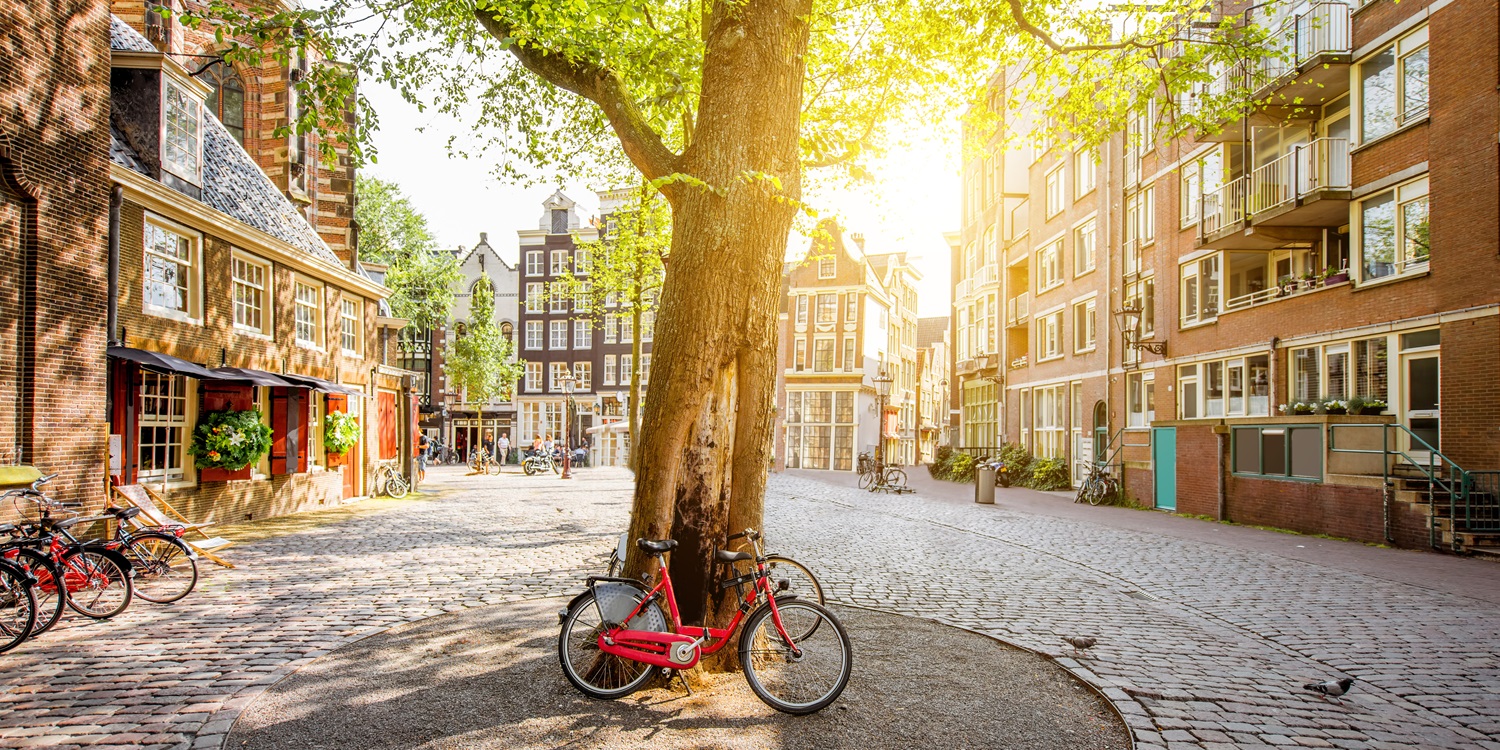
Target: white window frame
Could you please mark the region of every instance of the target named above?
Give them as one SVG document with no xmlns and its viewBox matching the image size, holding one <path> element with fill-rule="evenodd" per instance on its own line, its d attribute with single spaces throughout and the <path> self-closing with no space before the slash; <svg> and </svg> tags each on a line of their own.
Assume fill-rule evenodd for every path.
<svg viewBox="0 0 1500 750">
<path fill-rule="evenodd" d="M 1093 215 L 1075 225 L 1072 230 L 1074 278 L 1088 274 L 1096 269 L 1096 260 L 1098 244 L 1097 221 L 1097 216 Z"/>
<path fill-rule="evenodd" d="M 649 310 L 642 312 L 641 319 L 641 341 L 648 343 L 654 341 L 654 332 L 656 315 L 654 311 Z"/>
<path fill-rule="evenodd" d="M 618 314 L 611 313 L 604 315 L 604 344 L 614 344 L 618 343 L 618 329 L 620 316 Z"/>
<path fill-rule="evenodd" d="M 579 276 L 591 275 L 592 265 L 591 251 L 587 248 L 577 248 L 574 252 L 574 275 Z"/>
<path fill-rule="evenodd" d="M 233 327 L 239 332 L 269 338 L 274 328 L 273 314 L 274 310 L 274 285 L 273 264 L 237 249 L 233 249 L 231 259 L 231 296 Z M 260 327 L 252 326 L 241 322 L 241 310 L 254 310 L 260 320 Z M 241 269 L 259 271 L 261 277 L 258 285 L 254 279 L 242 277 Z M 255 297 L 254 304 L 242 300 L 241 289 L 247 296 Z"/>
<path fill-rule="evenodd" d="M 818 279 L 823 280 L 835 278 L 837 274 L 837 261 L 836 256 L 830 253 L 818 257 Z"/>
<path fill-rule="evenodd" d="M 543 312 L 546 297 L 545 286 L 542 282 L 529 282 L 526 286 L 526 301 L 525 308 L 528 313 L 539 313 Z"/>
<path fill-rule="evenodd" d="M 1427 203 L 1427 222 L 1431 223 L 1429 174 L 1424 175 L 1362 198 L 1356 202 L 1352 212 L 1351 242 L 1354 246 L 1351 264 L 1361 284 L 1381 283 L 1423 274 L 1429 270 L 1431 247 L 1426 258 L 1407 260 L 1408 240 L 1403 214 L 1406 208 L 1420 202 Z M 1392 229 L 1393 257 L 1390 263 L 1393 269 L 1391 273 L 1376 276 L 1368 274 L 1365 256 L 1365 205 L 1388 196 L 1392 199 L 1394 216 Z"/>
<path fill-rule="evenodd" d="M 193 379 L 179 375 L 166 375 L 142 371 L 141 378 L 132 396 L 136 401 L 135 457 L 138 462 L 141 448 L 147 444 L 143 439 L 142 431 L 146 429 L 176 430 L 177 439 L 148 443 L 167 447 L 169 461 L 175 457 L 175 468 L 169 464 L 163 471 L 149 470 L 138 466 L 137 482 L 180 487 L 196 485 L 196 478 L 187 449 L 192 440 L 191 433 L 196 422 L 197 402 L 196 385 Z M 142 387 L 149 380 L 167 385 L 166 395 L 152 395 L 158 406 L 165 406 L 167 413 L 163 415 L 147 409 Z M 183 410 L 180 416 L 171 413 L 173 404 L 179 404 Z"/>
<path fill-rule="evenodd" d="M 573 323 L 573 336 L 574 340 L 573 347 L 576 350 L 587 350 L 592 348 L 593 328 L 592 321 L 588 320 L 575 320 Z"/>
<path fill-rule="evenodd" d="M 525 342 L 525 349 L 530 350 L 542 350 L 544 347 L 546 331 L 544 322 L 539 320 L 530 320 L 526 321 Z"/>
<path fill-rule="evenodd" d="M 203 323 L 202 277 L 203 267 L 203 234 L 184 226 L 149 213 L 145 215 L 143 231 L 143 254 L 142 258 L 143 280 L 143 312 L 156 316 L 199 325 Z M 149 239 L 154 230 L 186 241 L 187 282 L 183 289 L 186 305 L 185 310 L 156 305 L 151 302 L 154 295 L 150 293 L 151 277 L 148 265 L 149 258 L 158 258 L 165 262 L 182 265 L 185 259 L 156 252 L 151 249 Z"/>
<path fill-rule="evenodd" d="M 1427 53 L 1430 71 L 1429 33 L 1427 24 L 1422 24 L 1360 59 L 1353 67 L 1351 74 L 1351 101 L 1350 124 L 1356 147 L 1371 143 L 1390 136 L 1426 119 L 1430 113 L 1431 97 L 1431 84 L 1429 79 L 1426 103 L 1407 111 L 1406 104 L 1406 70 L 1409 59 L 1420 53 Z M 1394 127 L 1382 133 L 1366 136 L 1364 118 L 1365 104 L 1364 69 L 1375 57 L 1392 51 L 1396 59 L 1393 69 L 1395 88 L 1393 93 Z"/>
<path fill-rule="evenodd" d="M 568 273 L 568 261 L 570 253 L 567 249 L 553 249 L 550 254 L 549 275 L 556 276 Z"/>
<path fill-rule="evenodd" d="M 1065 171 L 1066 163 L 1061 163 L 1045 174 L 1045 217 L 1049 220 L 1061 213 L 1066 207 L 1067 197 Z"/>
<path fill-rule="evenodd" d="M 1155 419 L 1154 400 L 1154 372 L 1135 372 L 1127 373 L 1126 386 L 1127 416 L 1127 429 L 1147 429 Z M 1132 383 L 1139 383 L 1139 400 L 1137 400 L 1137 391 L 1132 390 Z"/>
<path fill-rule="evenodd" d="M 1062 341 L 1063 329 L 1063 307 L 1058 307 L 1041 313 L 1036 316 L 1036 330 L 1037 336 L 1036 345 L 1037 363 L 1059 359 L 1064 356 L 1064 349 Z"/>
<path fill-rule="evenodd" d="M 1075 151 L 1073 159 L 1074 163 L 1074 200 L 1077 201 L 1095 190 L 1097 186 L 1097 169 L 1099 158 L 1099 152 L 1098 147 L 1094 148 Z"/>
<path fill-rule="evenodd" d="M 1223 303 L 1223 277 L 1222 254 L 1214 253 L 1179 265 L 1179 288 L 1180 328 L 1188 328 L 1216 321 Z M 1182 303 L 1189 297 L 1188 287 L 1191 279 L 1195 290 L 1196 304 L 1190 314 L 1188 305 Z M 1205 275 L 1204 264 L 1212 264 L 1215 271 L 1212 275 Z M 1217 292 L 1209 293 L 1209 279 L 1213 282 Z"/>
<path fill-rule="evenodd" d="M 1064 281 L 1064 267 L 1062 255 L 1063 238 L 1059 238 L 1042 246 L 1036 253 L 1037 286 L 1036 293 L 1040 294 L 1062 285 Z"/>
<path fill-rule="evenodd" d="M 575 380 L 575 392 L 581 393 L 591 391 L 592 389 L 592 362 L 588 361 L 575 361 L 573 364 L 573 373 Z"/>
<path fill-rule="evenodd" d="M 538 393 L 542 392 L 543 367 L 541 362 L 529 361 L 525 363 L 525 390 L 530 393 Z"/>
<path fill-rule="evenodd" d="M 340 305 L 340 324 L 341 346 L 343 355 L 362 359 L 363 345 L 363 301 L 358 298 L 347 296 L 341 296 Z M 352 339 L 353 347 L 349 345 Z"/>
<path fill-rule="evenodd" d="M 544 276 L 544 253 L 538 250 L 526 252 L 526 276 Z"/>
<path fill-rule="evenodd" d="M 1074 332 L 1074 354 L 1080 354 L 1095 351 L 1097 347 L 1097 306 L 1096 297 L 1092 296 L 1084 300 L 1074 302 L 1071 306 Z"/>
<path fill-rule="evenodd" d="M 196 186 L 202 186 L 203 148 L 203 105 L 191 91 L 168 75 L 162 75 L 163 87 L 161 106 L 161 165 L 164 170 Z M 179 147 L 173 143 L 178 136 L 174 127 L 174 114 L 183 114 L 184 127 L 181 136 L 186 142 Z M 183 107 L 179 110 L 173 104 L 179 104 Z"/>
<path fill-rule="evenodd" d="M 609 386 L 615 386 L 617 378 L 617 360 L 615 355 L 605 355 L 603 360 L 602 385 Z"/>
<path fill-rule="evenodd" d="M 326 286 L 320 281 L 299 274 L 295 276 L 292 287 L 294 307 L 293 323 L 294 337 L 297 346 L 322 351 L 326 334 L 326 320 L 324 313 L 326 306 Z M 308 339 L 303 336 L 303 326 L 308 324 L 312 326 L 316 339 Z M 314 302 L 304 301 L 302 293 L 304 289 L 312 290 L 316 298 Z M 309 323 L 302 320 L 304 311 L 313 317 Z"/>
<path fill-rule="evenodd" d="M 557 393 L 563 392 L 561 381 L 562 376 L 570 372 L 569 362 L 550 362 L 548 365 L 548 384 L 547 388 L 548 392 Z"/>
<path fill-rule="evenodd" d="M 568 349 L 569 327 L 567 320 L 553 320 L 548 322 L 548 349 L 555 351 Z"/>
<path fill-rule="evenodd" d="M 834 336 L 820 336 L 813 338 L 812 363 L 812 371 L 820 373 L 830 373 L 835 371 L 837 367 L 836 360 L 838 353 L 836 347 L 836 340 Z M 828 353 L 826 367 L 820 366 L 819 349 L 820 344 L 826 344 Z"/>
</svg>

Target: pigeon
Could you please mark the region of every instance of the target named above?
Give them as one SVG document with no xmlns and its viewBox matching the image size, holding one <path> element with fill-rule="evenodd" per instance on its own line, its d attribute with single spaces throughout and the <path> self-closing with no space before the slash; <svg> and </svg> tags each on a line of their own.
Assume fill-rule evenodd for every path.
<svg viewBox="0 0 1500 750">
<path fill-rule="evenodd" d="M 1311 683 L 1304 685 L 1305 689 L 1319 694 L 1324 697 L 1337 699 L 1348 692 L 1355 680 L 1351 678 L 1345 678 L 1338 680 L 1329 680 L 1321 682 Z"/>
<path fill-rule="evenodd" d="M 1064 636 L 1063 640 L 1073 646 L 1075 654 L 1085 651 L 1095 646 L 1097 642 L 1097 638 L 1089 636 Z"/>
</svg>

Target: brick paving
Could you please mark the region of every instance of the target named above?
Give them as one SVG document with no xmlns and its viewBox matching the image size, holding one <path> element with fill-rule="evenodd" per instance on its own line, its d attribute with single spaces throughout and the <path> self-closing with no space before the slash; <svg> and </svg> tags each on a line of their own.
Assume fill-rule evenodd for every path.
<svg viewBox="0 0 1500 750">
<path fill-rule="evenodd" d="M 1005 491 L 996 507 L 954 501 L 964 489 L 934 486 L 915 496 L 876 495 L 802 476 L 780 475 L 772 481 L 766 521 L 775 548 L 812 564 L 836 600 L 939 619 L 992 634 L 1048 654 L 1111 697 L 1145 748 L 1306 747 L 1500 749 L 1500 604 L 1463 595 L 1465 578 L 1490 591 L 1500 567 L 1472 561 L 1358 547 L 1326 563 L 1277 552 L 1258 538 L 1297 539 L 1243 528 L 1221 542 L 1201 532 L 1212 525 L 1182 521 L 1184 532 L 1156 525 L 1157 515 L 1101 509 L 1092 517 L 1054 497 L 1022 490 Z M 364 635 L 439 613 L 570 592 L 584 573 L 597 569 L 628 511 L 629 475 L 611 470 L 584 471 L 570 484 L 547 477 L 469 478 L 441 468 L 428 474 L 443 495 L 232 548 L 235 571 L 205 565 L 200 590 L 180 604 L 158 607 L 139 602 L 117 620 L 95 623 L 68 616 L 57 631 L 0 658 L 0 747 L 218 748 L 239 712 L 269 685 L 310 660 Z M 1341 706 L 1302 693 L 1302 683 L 1344 673 L 1361 680 Z M 1408 567 L 1431 572 L 1431 587 L 1392 579 L 1389 559 L 1418 561 Z M 1060 634 L 1095 633 L 1101 642 L 1087 658 L 1067 655 Z"/>
</svg>

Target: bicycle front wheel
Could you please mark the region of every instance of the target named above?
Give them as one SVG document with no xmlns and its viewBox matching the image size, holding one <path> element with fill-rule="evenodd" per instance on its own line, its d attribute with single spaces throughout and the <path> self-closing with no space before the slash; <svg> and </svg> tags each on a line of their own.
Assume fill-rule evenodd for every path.
<svg viewBox="0 0 1500 750">
<path fill-rule="evenodd" d="M 27 571 L 36 581 L 33 591 L 36 602 L 37 619 L 29 637 L 36 637 L 52 627 L 59 620 L 66 605 L 66 596 L 59 583 L 63 578 L 60 566 L 48 556 L 31 548 L 16 549 L 16 556 L 9 560 Z"/>
<path fill-rule="evenodd" d="M 772 584 L 773 592 L 778 591 L 782 581 L 786 582 L 785 592 L 794 595 L 802 600 L 812 601 L 820 605 L 826 605 L 823 591 L 820 583 L 808 567 L 790 558 L 778 555 L 768 555 L 767 560 L 768 575 Z M 801 642 L 812 636 L 821 620 L 813 620 L 809 623 L 813 629 L 803 632 L 789 632 L 795 642 Z"/>
<path fill-rule="evenodd" d="M 763 605 L 752 614 L 744 627 L 739 640 L 739 657 L 748 685 L 762 701 L 776 710 L 795 715 L 805 715 L 819 711 L 837 699 L 847 684 L 852 672 L 852 650 L 846 631 L 831 611 L 809 601 L 791 600 L 776 605 L 784 630 L 777 628 L 770 604 Z M 800 641 L 786 637 L 798 632 L 813 632 L 812 637 Z"/>
<path fill-rule="evenodd" d="M 623 697 L 641 688 L 651 675 L 651 665 L 604 652 L 599 647 L 599 638 L 605 627 L 593 594 L 589 592 L 575 603 L 566 616 L 559 635 L 558 646 L 559 657 L 566 679 L 589 698 L 605 700 Z M 657 604 L 651 602 L 650 607 L 657 608 Z"/>
<path fill-rule="evenodd" d="M 392 473 L 386 483 L 386 491 L 387 495 L 394 499 L 400 499 L 405 497 L 409 490 L 410 486 L 406 479 L 400 474 Z"/>
<path fill-rule="evenodd" d="M 900 487 L 905 487 L 907 480 L 907 476 L 903 469 L 895 467 L 890 467 L 885 470 L 883 477 L 883 484 L 887 486 Z"/>
<path fill-rule="evenodd" d="M 32 634 L 38 619 L 37 605 L 32 585 L 27 579 L 24 571 L 10 565 L 0 565 L 0 654 L 17 646 Z"/>
<path fill-rule="evenodd" d="M 95 550 L 75 550 L 65 554 L 62 566 L 67 592 L 67 605 L 80 614 L 97 619 L 105 619 L 118 615 L 128 607 L 133 595 L 133 584 L 126 570 L 113 558 Z"/>
<path fill-rule="evenodd" d="M 185 597 L 195 588 L 199 574 L 196 562 L 184 544 L 173 535 L 161 533 L 144 533 L 134 537 L 124 550 L 134 569 L 134 595 L 148 602 L 161 604 L 175 602 Z"/>
<path fill-rule="evenodd" d="M 868 489 L 873 482 L 875 477 L 875 472 L 871 470 L 865 470 L 860 473 L 859 482 L 859 489 Z"/>
</svg>

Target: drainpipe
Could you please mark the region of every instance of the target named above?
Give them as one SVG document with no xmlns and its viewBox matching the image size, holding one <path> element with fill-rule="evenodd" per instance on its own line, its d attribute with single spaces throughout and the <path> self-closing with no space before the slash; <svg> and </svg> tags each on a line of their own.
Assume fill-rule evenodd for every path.
<svg viewBox="0 0 1500 750">
<path fill-rule="evenodd" d="M 1215 428 L 1218 459 L 1217 467 L 1218 475 L 1218 495 L 1217 520 L 1222 521 L 1227 520 L 1227 473 L 1225 469 L 1225 463 L 1229 433 L 1227 425 Z"/>
<path fill-rule="evenodd" d="M 113 189 L 110 202 L 108 234 L 108 280 L 107 337 L 108 345 L 113 346 L 123 343 L 118 339 L 118 297 L 120 254 L 120 219 L 123 200 L 123 186 L 116 185 Z"/>
</svg>

